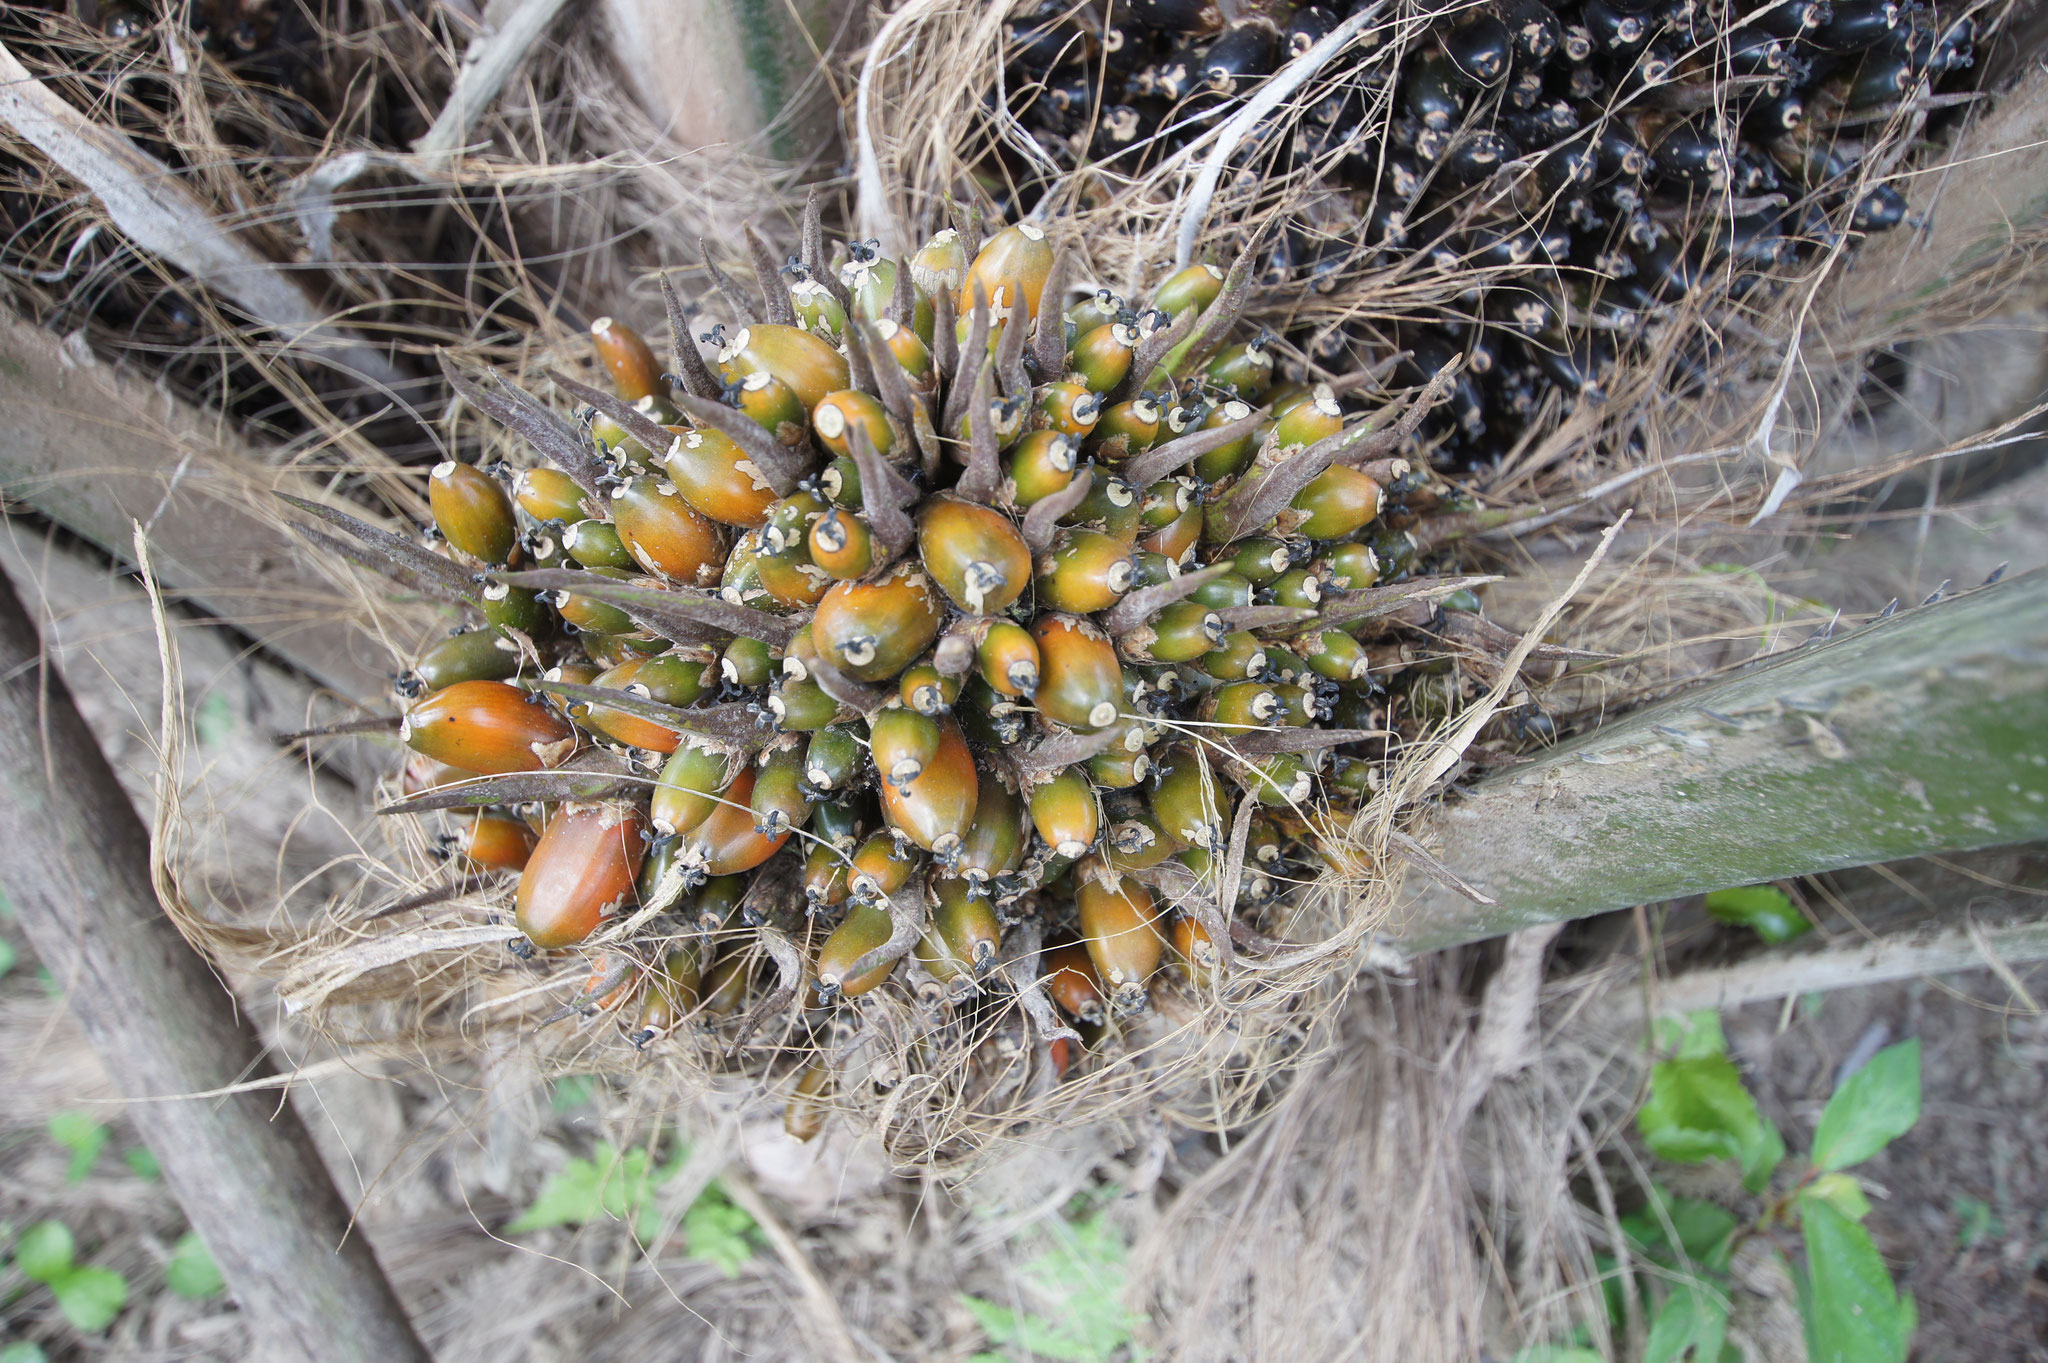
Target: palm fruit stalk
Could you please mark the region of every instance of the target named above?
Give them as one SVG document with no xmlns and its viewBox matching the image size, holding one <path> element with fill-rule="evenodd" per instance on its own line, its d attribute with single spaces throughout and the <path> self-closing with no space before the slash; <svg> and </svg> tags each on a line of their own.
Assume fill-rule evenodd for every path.
<svg viewBox="0 0 2048 1363">
<path fill-rule="evenodd" d="M 1865 175 L 1865 160 L 1888 168 L 1905 117 L 1928 92 L 1953 90 L 1965 81 L 1983 18 L 1959 4 L 1885 0 L 1796 0 L 1717 7 L 1686 0 L 1501 0 L 1445 13 L 1414 39 L 1393 46 L 1388 22 L 1368 26 L 1238 144 L 1229 164 L 1245 178 L 1282 187 L 1302 210 L 1262 259 L 1262 279 L 1296 296 L 1379 271 L 1400 280 L 1404 299 L 1437 294 L 1389 327 L 1344 319 L 1288 338 L 1311 363 L 1342 374 L 1405 351 L 1411 381 L 1464 356 L 1453 400 L 1424 430 L 1447 467 L 1482 466 L 1558 413 L 1607 399 L 1619 366 L 1648 350 L 1680 303 L 1753 304 L 1848 235 L 1887 231 L 1908 219 L 1903 184 Z M 1253 0 L 1147 0 L 1111 7 L 1025 0 L 1005 24 L 1004 81 L 985 95 L 1031 137 L 993 137 L 976 175 L 999 213 L 1015 214 L 1097 180 L 1115 184 L 1200 145 L 1285 65 L 1309 52 L 1362 5 L 1302 6 Z M 1689 332 L 1674 361 L 1681 382 L 1701 382 L 1715 357 L 1710 326 Z"/>
<path fill-rule="evenodd" d="M 870 995 L 894 996 L 1058 1041 L 1058 1072 L 1172 991 L 1194 1000 L 1257 984 L 1236 962 L 1286 932 L 1284 887 L 1344 855 L 1346 823 L 1395 743 L 1424 725 L 1387 683 L 1419 668 L 1468 580 L 1432 577 L 1409 527 L 1459 505 L 1396 455 L 1446 384 L 1378 408 L 1347 406 L 1327 387 L 1283 383 L 1235 321 L 1251 287 L 1257 241 L 1225 272 L 1175 272 L 1142 308 L 1080 286 L 1045 231 L 1019 224 L 978 242 L 970 225 L 943 231 L 902 263 L 857 246 L 834 268 L 814 204 L 797 261 L 778 269 L 756 237 L 752 284 L 719 273 L 737 319 L 697 340 L 669 292 L 674 370 L 615 318 L 592 326 L 593 383 L 551 372 L 573 416 L 491 375 L 447 371 L 462 397 L 521 436 L 534 459 L 521 467 L 444 463 L 428 480 L 434 525 L 421 542 L 303 503 L 356 541 L 307 532 L 472 615 L 474 626 L 428 647 L 399 681 L 409 759 L 395 813 L 453 819 L 440 843 L 466 876 L 504 882 L 520 957 L 590 956 L 570 1003 L 642 1047 L 710 1030 L 734 1047 L 791 1009 L 806 1035 Z M 823 1101 L 835 1081 L 805 1070 L 803 1102 Z"/>
</svg>

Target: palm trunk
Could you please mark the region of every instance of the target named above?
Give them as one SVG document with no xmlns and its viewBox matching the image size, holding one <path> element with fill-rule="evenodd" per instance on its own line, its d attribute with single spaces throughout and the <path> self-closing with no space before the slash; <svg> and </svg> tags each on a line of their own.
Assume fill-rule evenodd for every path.
<svg viewBox="0 0 2048 1363">
<path fill-rule="evenodd" d="M 1500 902 L 1486 907 L 1433 884 L 1401 917 L 1393 938 L 1408 949 L 1429 950 L 1658 900 L 1940 851 L 1979 848 L 2048 837 L 2048 568 L 1874 623 L 1828 644 L 1812 646 L 1636 712 L 1499 776 L 1447 804 L 1427 839 L 1451 871 Z"/>
</svg>

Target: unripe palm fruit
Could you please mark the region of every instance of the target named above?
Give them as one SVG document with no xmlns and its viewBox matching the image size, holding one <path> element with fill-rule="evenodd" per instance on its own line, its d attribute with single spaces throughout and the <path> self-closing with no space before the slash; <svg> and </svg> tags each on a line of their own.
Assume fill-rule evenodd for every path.
<svg viewBox="0 0 2048 1363">
<path fill-rule="evenodd" d="M 941 607 L 929 578 L 909 564 L 898 564 L 882 579 L 869 583 L 837 582 L 824 593 L 812 618 L 812 637 L 819 652 L 839 670 L 863 682 L 893 679 L 935 640 L 942 621 Z"/>
<path fill-rule="evenodd" d="M 450 460 L 435 466 L 429 478 L 429 503 L 437 528 L 451 546 L 473 559 L 491 566 L 508 563 L 519 540 L 512 498 L 497 480 L 470 465 Z"/>
<path fill-rule="evenodd" d="M 1031 554 L 1015 525 L 998 511 L 951 496 L 937 496 L 927 503 L 918 520 L 918 549 L 924 566 L 955 606 L 974 615 L 994 615 L 1008 608 L 1029 585 L 1032 568 Z"/>
</svg>

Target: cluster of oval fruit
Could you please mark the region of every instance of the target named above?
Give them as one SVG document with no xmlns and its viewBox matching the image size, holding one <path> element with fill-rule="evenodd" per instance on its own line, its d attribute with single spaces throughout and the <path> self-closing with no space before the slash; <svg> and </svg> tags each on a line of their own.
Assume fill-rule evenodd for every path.
<svg viewBox="0 0 2048 1363">
<path fill-rule="evenodd" d="M 740 325 L 711 332 L 708 362 L 668 292 L 677 371 L 664 374 L 644 340 L 611 318 L 592 327 L 609 390 L 550 375 L 582 408 L 580 426 L 509 384 L 449 370 L 462 395 L 521 434 L 546 461 L 516 471 L 448 461 L 431 472 L 432 550 L 328 512 L 411 583 L 471 601 L 488 623 L 433 644 L 405 677 L 406 810 L 463 810 L 449 843 L 470 870 L 517 871 L 515 949 L 598 953 L 575 1007 L 618 1015 L 640 1045 L 695 1017 L 747 1032 L 776 1010 L 825 1010 L 895 979 L 983 1015 L 1034 1010 L 1040 1034 L 1065 1032 L 1046 1000 L 1090 1030 L 1143 1007 L 1165 966 L 1207 988 L 1241 950 L 1271 949 L 1253 924 L 1378 780 L 1386 674 L 1407 656 L 1386 635 L 1428 618 L 1445 584 L 1416 576 L 1419 516 L 1446 503 L 1398 454 L 1432 394 L 1395 413 L 1348 414 L 1330 386 L 1282 382 L 1262 345 L 1231 338 L 1254 260 L 1173 273 L 1144 306 L 1068 288 L 1068 262 L 1035 226 L 942 231 L 904 263 L 859 248 L 833 269 L 812 210 L 801 256 L 780 267 L 756 238 L 752 281 L 711 271 Z"/>
<path fill-rule="evenodd" d="M 1409 300 L 1442 280 L 1436 312 L 1407 304 L 1396 329 L 1338 325 L 1298 337 L 1305 353 L 1341 372 L 1401 348 L 1424 375 L 1455 353 L 1468 360 L 1438 427 L 1447 461 L 1473 465 L 1497 456 L 1550 412 L 1604 396 L 1618 358 L 1654 331 L 1662 311 L 1688 296 L 1742 296 L 1850 231 L 1883 231 L 1903 221 L 1908 206 L 1896 187 L 1861 176 L 1862 135 L 1879 136 L 1920 93 L 1971 64 L 1977 19 L 1910 0 L 1748 0 L 1729 8 L 1685 0 L 1493 0 L 1449 12 L 1398 50 L 1382 42 L 1396 16 L 1383 12 L 1326 68 L 1313 97 L 1282 105 L 1238 147 L 1232 162 L 1304 199 L 1303 222 L 1274 244 L 1266 264 L 1271 283 L 1325 289 L 1365 267 L 1400 274 Z M 1253 0 L 1137 0 L 1112 6 L 1028 0 L 1007 23 L 1002 100 L 1032 138 L 994 138 L 979 175 L 998 203 L 1025 207 L 1082 169 L 1133 176 L 1208 135 L 1286 62 L 1307 52 L 1364 5 L 1302 6 Z M 1697 377 L 1713 338 L 1701 327 L 1680 350 L 1680 365 Z"/>
</svg>

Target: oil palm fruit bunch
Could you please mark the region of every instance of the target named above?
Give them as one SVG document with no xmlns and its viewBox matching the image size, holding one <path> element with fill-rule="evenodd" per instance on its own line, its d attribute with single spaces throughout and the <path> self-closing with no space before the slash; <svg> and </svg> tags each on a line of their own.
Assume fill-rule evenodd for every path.
<svg viewBox="0 0 2048 1363">
<path fill-rule="evenodd" d="M 1911 101 L 1969 69 L 1979 20 L 1961 4 L 1902 0 L 1561 0 L 1503 0 L 1450 10 L 1398 47 L 1385 42 L 1391 23 L 1338 33 L 1358 5 L 1302 6 L 1258 0 L 1143 0 L 1112 6 L 1026 0 L 1007 21 L 1000 100 L 1032 139 L 994 138 L 979 178 L 999 205 L 1026 208 L 1079 172 L 1133 177 L 1209 135 L 1274 73 L 1327 39 L 1341 44 L 1317 75 L 1238 144 L 1231 165 L 1311 206 L 1263 262 L 1269 282 L 1325 291 L 1367 269 L 1446 281 L 1440 308 L 1410 309 L 1399 328 L 1370 332 L 1340 325 L 1296 338 L 1309 358 L 1341 372 L 1403 349 L 1423 375 L 1458 353 L 1469 363 L 1432 431 L 1452 462 L 1478 464 L 1511 447 L 1544 411 L 1602 399 L 1616 365 L 1641 346 L 1670 305 L 1705 290 L 1744 298 L 1850 233 L 1887 231 L 1908 215 L 1898 187 L 1864 181 L 1857 164 Z M 1701 328 L 1678 362 L 1697 377 L 1710 328 Z"/>
<path fill-rule="evenodd" d="M 504 381 L 447 367 L 457 392 L 522 437 L 539 459 L 516 469 L 450 461 L 432 470 L 425 544 L 301 502 L 355 541 L 308 533 L 419 588 L 463 602 L 479 625 L 427 648 L 400 681 L 408 761 L 396 813 L 454 812 L 443 844 L 468 873 L 512 875 L 512 948 L 528 958 L 593 957 L 573 1007 L 617 1017 L 640 1046 L 687 1026 L 744 1038 L 771 1016 L 821 1028 L 850 1001 L 880 991 L 940 1006 L 981 1028 L 1032 1026 L 1058 1065 L 1145 1009 L 1161 987 L 1203 994 L 1229 980 L 1237 950 L 1270 950 L 1283 886 L 1340 855 L 1347 821 L 1386 753 L 1374 659 L 1462 584 L 1419 576 L 1417 525 L 1449 506 L 1396 454 L 1444 383 L 1401 406 L 1348 411 L 1330 387 L 1280 383 L 1259 337 L 1237 334 L 1259 244 L 1224 271 L 1203 265 L 1171 274 L 1144 304 L 1070 288 L 1068 261 L 1036 226 L 945 229 L 901 262 L 858 244 L 834 267 L 813 205 L 799 257 L 782 266 L 752 233 L 753 281 L 711 272 L 737 324 L 713 329 L 702 352 L 665 280 L 676 366 L 665 373 L 644 339 L 612 318 L 591 328 L 602 384 L 549 375 L 579 407 L 573 419 Z M 835 1080 L 805 1071 L 806 1103 Z"/>
</svg>

